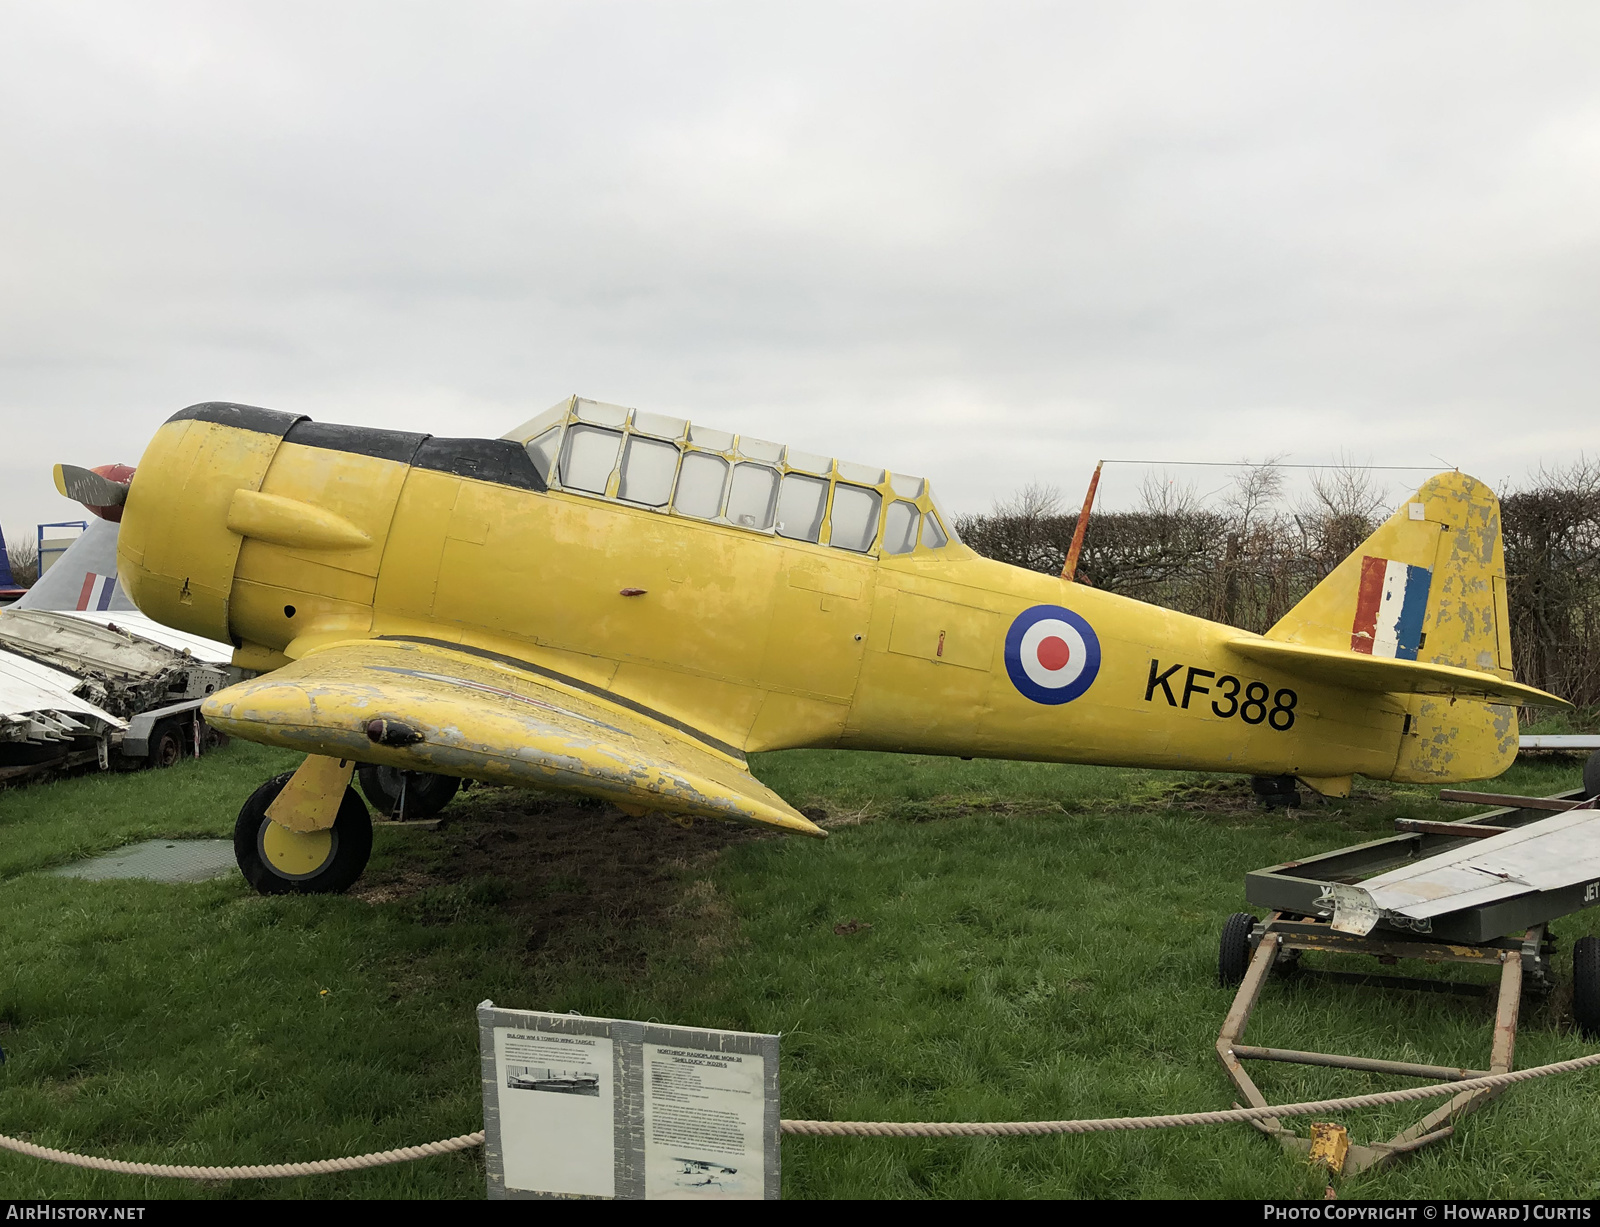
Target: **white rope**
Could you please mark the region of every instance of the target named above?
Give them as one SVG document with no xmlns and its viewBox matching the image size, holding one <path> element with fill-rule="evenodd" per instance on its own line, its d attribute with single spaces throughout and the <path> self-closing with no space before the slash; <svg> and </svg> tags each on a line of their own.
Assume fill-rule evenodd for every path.
<svg viewBox="0 0 1600 1227">
<path fill-rule="evenodd" d="M 1123 1131 L 1233 1123 L 1352 1110 L 1502 1088 L 1520 1082 L 1600 1066 L 1600 1052 L 1579 1058 L 1513 1072 L 1380 1093 L 1291 1104 L 1171 1115 L 1055 1121 L 1007 1122 L 849 1122 L 781 1120 L 782 1133 L 805 1136 L 928 1137 L 1019 1136 Z M 208 1180 L 278 1178 L 331 1174 L 366 1169 L 462 1151 L 482 1145 L 486 1134 L 480 1131 L 426 1144 L 348 1157 L 287 1164 L 221 1167 L 137 1163 L 61 1151 L 0 1134 L 0 1149 L 67 1165 L 120 1174 Z"/>
</svg>

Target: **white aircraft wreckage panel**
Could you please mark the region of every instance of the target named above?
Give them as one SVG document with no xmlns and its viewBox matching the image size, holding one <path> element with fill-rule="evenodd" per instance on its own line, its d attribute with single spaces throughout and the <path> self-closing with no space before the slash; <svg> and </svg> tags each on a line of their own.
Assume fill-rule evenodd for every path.
<svg viewBox="0 0 1600 1227">
<path fill-rule="evenodd" d="M 1405 928 L 1441 915 L 1535 891 L 1548 891 L 1600 878 L 1600 812 L 1589 804 L 1374 877 L 1359 885 L 1334 884 L 1318 903 L 1334 906 L 1333 929 L 1365 936 L 1382 918 Z"/>
<path fill-rule="evenodd" d="M 62 610 L 57 612 L 114 631 L 121 631 L 162 645 L 179 652 L 186 652 L 196 659 L 213 665 L 226 666 L 232 661 L 233 649 L 227 645 L 165 626 L 138 612 L 105 612 Z"/>
<path fill-rule="evenodd" d="M 73 675 L 0 651 L 0 741 L 42 744 L 54 741 L 70 741 L 74 736 L 97 733 L 108 727 L 118 729 L 127 727 L 122 720 L 72 692 L 81 683 Z"/>
</svg>

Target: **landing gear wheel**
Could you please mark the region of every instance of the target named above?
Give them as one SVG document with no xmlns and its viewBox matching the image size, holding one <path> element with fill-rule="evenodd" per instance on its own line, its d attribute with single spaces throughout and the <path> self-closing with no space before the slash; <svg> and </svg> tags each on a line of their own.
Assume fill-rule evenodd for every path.
<svg viewBox="0 0 1600 1227">
<path fill-rule="evenodd" d="M 1575 941 L 1573 949 L 1573 1014 L 1581 1033 L 1589 1039 L 1600 1037 L 1600 938 L 1585 936 Z"/>
<path fill-rule="evenodd" d="M 1589 798 L 1600 796 L 1600 750 L 1596 750 L 1590 756 L 1585 765 L 1583 773 L 1583 782 L 1584 790 Z"/>
<path fill-rule="evenodd" d="M 149 744 L 148 762 L 152 767 L 166 768 L 174 765 L 185 756 L 184 725 L 170 719 L 159 722 L 153 730 Z"/>
<path fill-rule="evenodd" d="M 460 788 L 461 780 L 456 777 L 416 771 L 403 771 L 397 768 L 372 764 L 363 764 L 358 767 L 359 786 L 373 808 L 386 817 L 395 817 L 400 805 L 403 778 L 404 782 L 404 813 L 397 816 L 404 820 L 417 820 L 429 818 L 444 808 Z"/>
<path fill-rule="evenodd" d="M 292 771 L 268 780 L 247 799 L 239 814 L 234 833 L 234 851 L 239 868 L 250 885 L 262 894 L 305 893 L 339 893 L 349 888 L 361 875 L 372 851 L 372 825 L 367 809 L 354 789 L 347 788 L 331 830 L 306 833 L 290 831 L 269 819 L 265 812 L 290 779 Z"/>
<path fill-rule="evenodd" d="M 1258 922 L 1256 917 L 1247 913 L 1236 913 L 1229 916 L 1223 927 L 1219 946 L 1218 967 L 1219 983 L 1225 987 L 1233 987 L 1242 983 L 1252 957 L 1250 937 Z"/>
<path fill-rule="evenodd" d="M 1251 785 L 1259 805 L 1269 810 L 1279 808 L 1300 808 L 1302 799 L 1297 786 L 1298 782 L 1295 776 L 1278 776 L 1264 777 L 1252 777 Z"/>
</svg>

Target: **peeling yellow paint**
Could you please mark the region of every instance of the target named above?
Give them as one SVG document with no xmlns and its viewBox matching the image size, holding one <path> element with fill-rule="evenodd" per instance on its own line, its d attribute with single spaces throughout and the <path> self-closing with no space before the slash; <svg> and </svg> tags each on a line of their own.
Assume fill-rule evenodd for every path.
<svg viewBox="0 0 1600 1227">
<path fill-rule="evenodd" d="M 266 811 L 267 818 L 290 831 L 305 833 L 332 829 L 355 767 L 355 759 L 341 759 L 310 754 L 302 763 Z"/>
</svg>

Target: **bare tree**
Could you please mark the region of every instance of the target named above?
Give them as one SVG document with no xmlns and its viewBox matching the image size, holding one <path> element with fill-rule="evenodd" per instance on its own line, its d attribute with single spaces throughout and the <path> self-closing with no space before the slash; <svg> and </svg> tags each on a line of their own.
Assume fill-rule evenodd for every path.
<svg viewBox="0 0 1600 1227">
<path fill-rule="evenodd" d="M 1540 469 L 1529 488 L 1502 496 L 1502 533 L 1505 544 L 1508 604 L 1511 617 L 1513 654 L 1520 679 L 1562 695 L 1580 705 L 1600 704 L 1600 461 L 1581 457 L 1569 466 Z"/>
<path fill-rule="evenodd" d="M 7 543 L 7 554 L 14 581 L 18 587 L 30 588 L 39 579 L 37 544 L 30 538 L 15 542 Z"/>
<path fill-rule="evenodd" d="M 1059 523 L 1062 519 L 1060 490 L 1054 486 L 1032 483 L 1007 500 L 997 499 L 989 516 L 963 517 L 957 521 L 957 531 L 965 541 L 970 530 L 984 543 L 973 546 L 980 552 L 1032 570 L 1059 573 L 1065 561 L 1066 545 L 1058 542 Z"/>
</svg>

